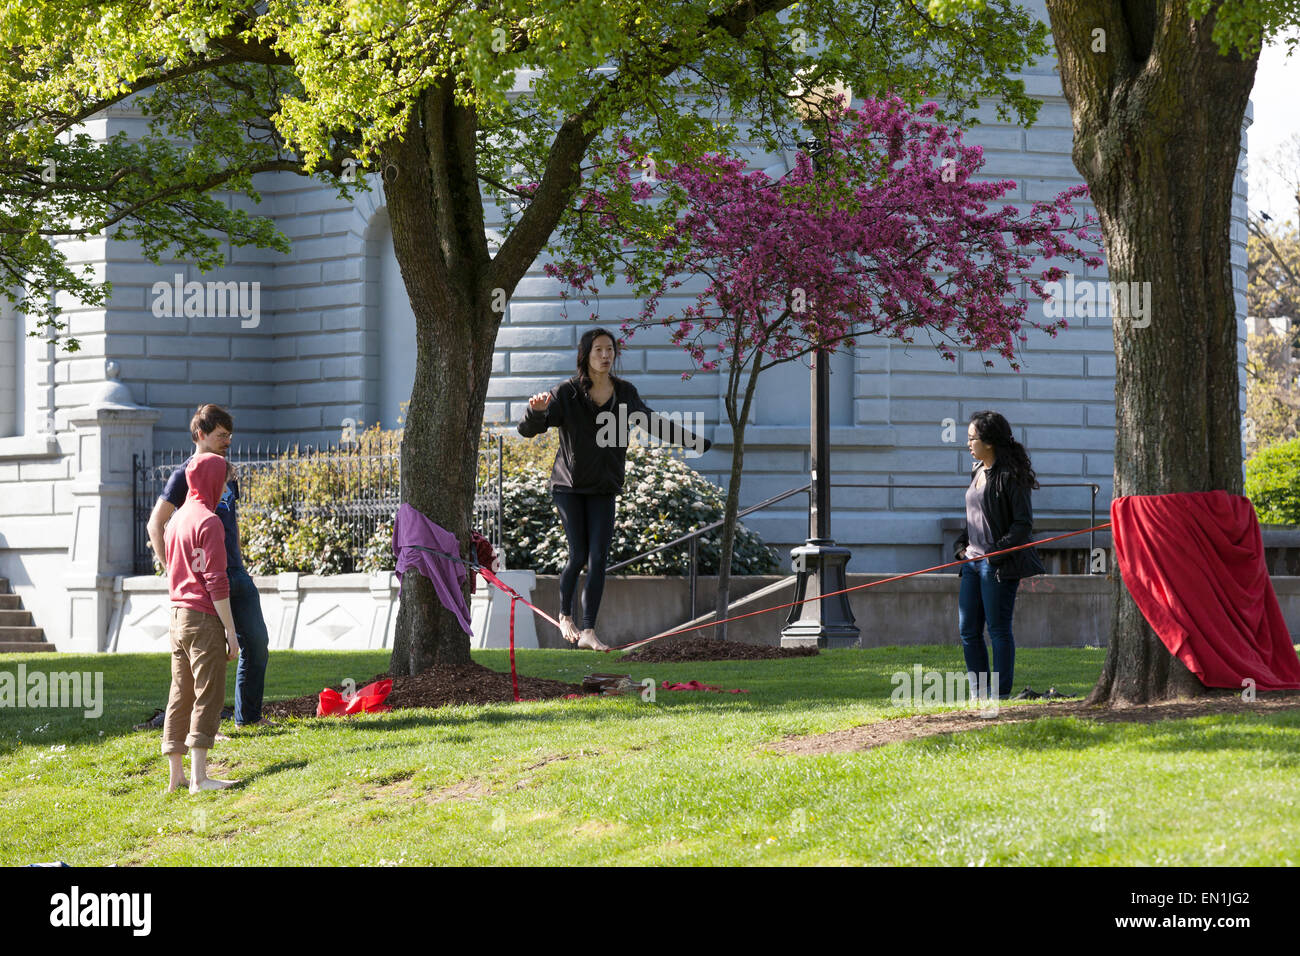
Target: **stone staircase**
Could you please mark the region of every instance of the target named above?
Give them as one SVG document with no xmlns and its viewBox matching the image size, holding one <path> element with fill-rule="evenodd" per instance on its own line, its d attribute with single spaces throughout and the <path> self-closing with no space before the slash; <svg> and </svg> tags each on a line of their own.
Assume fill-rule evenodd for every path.
<svg viewBox="0 0 1300 956">
<path fill-rule="evenodd" d="M 31 613 L 23 609 L 21 596 L 11 593 L 8 580 L 0 577 L 0 653 L 20 653 L 53 652 L 57 649 L 53 644 L 46 642 L 43 629 L 34 625 Z"/>
</svg>

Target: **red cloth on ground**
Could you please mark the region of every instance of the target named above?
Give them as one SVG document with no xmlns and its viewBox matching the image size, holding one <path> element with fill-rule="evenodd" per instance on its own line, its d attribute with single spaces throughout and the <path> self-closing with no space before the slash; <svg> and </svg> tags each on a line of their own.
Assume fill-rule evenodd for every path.
<svg viewBox="0 0 1300 956">
<path fill-rule="evenodd" d="M 361 688 L 351 697 L 345 698 L 336 691 L 328 688 L 320 692 L 316 716 L 343 716 L 358 713 L 373 713 L 390 711 L 392 707 L 384 703 L 391 691 L 392 679 L 385 679 L 367 685 Z"/>
<path fill-rule="evenodd" d="M 1219 491 L 1119 497 L 1111 504 L 1111 521 L 1117 559 L 1125 586 L 1161 641 L 1208 687 L 1241 688 L 1245 678 L 1253 679 L 1258 690 L 1300 689 L 1300 664 L 1268 575 L 1258 521 L 1250 499 Z"/>
<path fill-rule="evenodd" d="M 735 693 L 747 693 L 750 691 L 743 689 L 724 689 L 715 685 L 708 685 L 696 680 L 680 683 L 672 683 L 665 679 L 661 684 L 661 689 L 672 691 L 705 691 Z"/>
</svg>

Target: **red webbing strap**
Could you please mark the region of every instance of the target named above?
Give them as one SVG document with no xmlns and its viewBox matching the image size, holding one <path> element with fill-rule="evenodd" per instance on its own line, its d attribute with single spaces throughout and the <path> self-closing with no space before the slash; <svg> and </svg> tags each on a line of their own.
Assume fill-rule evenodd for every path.
<svg viewBox="0 0 1300 956">
<path fill-rule="evenodd" d="M 511 599 L 509 621 L 509 653 L 513 698 L 515 702 L 520 702 L 515 657 L 515 613 L 516 603 L 520 598 L 516 595 L 512 595 Z"/>
<path fill-rule="evenodd" d="M 673 630 L 657 636 L 609 648 L 610 651 L 632 649 L 656 640 L 722 624 L 811 602 L 904 579 L 910 577 L 976 561 L 992 556 L 1006 554 L 1037 545 L 1109 528 L 1111 523 L 1107 522 L 1097 526 L 1033 541 L 972 558 L 956 560 L 938 566 L 901 574 L 880 580 L 849 587 L 810 598 L 745 613 L 725 619 Z"/>
<path fill-rule="evenodd" d="M 897 575 L 877 581 L 849 587 L 818 596 L 745 613 L 717 622 L 711 622 L 674 630 L 661 635 L 609 648 L 609 651 L 626 650 L 644 645 L 656 640 L 726 623 L 827 598 L 900 580 L 914 576 L 941 570 L 998 555 L 1006 554 L 1039 544 L 1048 543 L 1111 527 L 1110 521 L 1093 527 L 1045 538 L 993 552 L 979 557 L 957 560 L 933 567 Z M 513 623 L 514 601 L 520 601 L 540 616 L 562 631 L 560 623 L 542 611 L 503 582 L 488 569 L 480 566 L 475 569 L 490 583 L 511 596 L 511 637 L 512 669 L 513 674 Z"/>
<path fill-rule="evenodd" d="M 517 593 L 514 589 L 504 583 L 490 570 L 481 566 L 476 569 L 486 580 L 516 600 L 520 601 L 558 629 L 563 631 L 560 623 Z"/>
</svg>

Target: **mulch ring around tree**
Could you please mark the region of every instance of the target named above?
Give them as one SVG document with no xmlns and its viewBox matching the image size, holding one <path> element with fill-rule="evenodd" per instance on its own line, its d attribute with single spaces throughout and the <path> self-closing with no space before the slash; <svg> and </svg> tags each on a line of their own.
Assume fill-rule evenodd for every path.
<svg viewBox="0 0 1300 956">
<path fill-rule="evenodd" d="M 1179 700 L 1119 708 L 1089 706 L 1079 700 L 1033 704 L 1000 704 L 996 715 L 976 709 L 882 720 L 867 725 L 816 735 L 789 738 L 768 745 L 767 749 L 794 755 L 818 755 L 869 750 L 892 743 L 1050 717 L 1076 717 L 1101 723 L 1125 722 L 1150 723 L 1220 714 L 1258 714 L 1300 709 L 1300 692 L 1260 693 L 1253 701 L 1243 701 L 1239 692 L 1192 700 Z"/>
<path fill-rule="evenodd" d="M 432 708 L 450 705 L 513 702 L 511 674 L 492 670 L 476 663 L 471 663 L 455 669 L 428 671 L 417 675 L 395 677 L 390 695 L 385 702 L 394 709 L 419 708 Z M 559 681 L 522 675 L 518 676 L 520 698 L 527 700 L 555 698 L 583 692 L 581 686 Z M 292 699 L 268 702 L 263 709 L 266 715 L 272 717 L 315 717 L 319 698 L 319 694 L 310 694 Z M 335 687 L 340 693 L 357 689 L 373 681 L 388 679 L 388 674 L 379 674 L 367 681 L 358 682 L 356 687 Z"/>
<path fill-rule="evenodd" d="M 640 663 L 669 663 L 699 661 L 759 660 L 816 656 L 819 652 L 817 647 L 789 648 L 719 640 L 707 637 L 693 637 L 670 642 L 666 641 L 657 642 L 626 653 L 621 660 Z"/>
</svg>

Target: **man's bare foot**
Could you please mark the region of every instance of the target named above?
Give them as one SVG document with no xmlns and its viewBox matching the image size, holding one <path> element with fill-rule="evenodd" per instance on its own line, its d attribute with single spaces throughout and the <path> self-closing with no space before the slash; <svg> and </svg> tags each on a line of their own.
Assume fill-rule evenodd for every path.
<svg viewBox="0 0 1300 956">
<path fill-rule="evenodd" d="M 191 781 L 189 785 L 189 793 L 196 794 L 202 791 L 226 789 L 238 785 L 241 781 L 233 780 L 219 780 L 212 778 L 204 778 L 203 780 L 197 781 Z"/>
<path fill-rule="evenodd" d="M 583 649 L 589 649 L 599 651 L 607 651 L 610 649 L 597 638 L 594 629 L 589 628 L 582 631 L 577 643 L 578 648 Z"/>
<path fill-rule="evenodd" d="M 579 640 L 579 632 L 571 616 L 560 615 L 558 619 L 562 629 L 562 635 L 567 642 L 576 644 Z"/>
<path fill-rule="evenodd" d="M 177 752 L 172 752 L 167 755 L 169 783 L 164 793 L 172 793 L 187 787 L 187 778 L 184 766 L 184 754 Z"/>
</svg>

